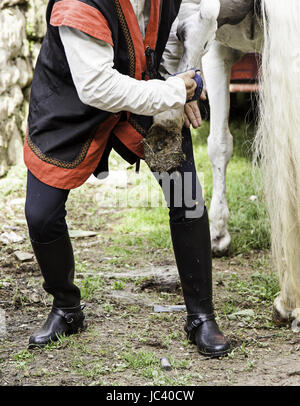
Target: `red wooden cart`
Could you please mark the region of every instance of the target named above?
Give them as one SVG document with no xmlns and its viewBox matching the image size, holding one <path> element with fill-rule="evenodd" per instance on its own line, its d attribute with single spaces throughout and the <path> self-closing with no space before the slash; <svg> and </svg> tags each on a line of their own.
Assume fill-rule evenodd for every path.
<svg viewBox="0 0 300 406">
<path fill-rule="evenodd" d="M 238 63 L 233 66 L 231 74 L 230 93 L 246 92 L 258 92 L 258 74 L 260 55 L 253 53 L 249 53 L 244 56 Z"/>
</svg>

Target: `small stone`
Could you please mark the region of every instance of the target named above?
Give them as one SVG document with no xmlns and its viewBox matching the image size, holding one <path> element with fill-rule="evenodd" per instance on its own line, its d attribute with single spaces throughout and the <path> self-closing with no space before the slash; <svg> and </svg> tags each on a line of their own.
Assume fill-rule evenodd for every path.
<svg viewBox="0 0 300 406">
<path fill-rule="evenodd" d="M 38 303 L 42 300 L 40 300 L 40 297 L 37 293 L 33 293 L 30 297 L 30 301 L 34 303 Z"/>
<path fill-rule="evenodd" d="M 155 305 L 153 307 L 153 311 L 157 313 L 165 312 L 169 312 L 184 311 L 186 310 L 186 306 L 184 305 L 171 305 L 167 306 Z"/>
<path fill-rule="evenodd" d="M 24 238 L 16 234 L 16 233 L 12 231 L 10 232 L 5 232 L 0 235 L 0 241 L 5 244 L 15 243 L 23 241 Z"/>
<path fill-rule="evenodd" d="M 82 230 L 69 230 L 69 234 L 71 238 L 83 238 L 88 237 L 95 236 L 99 234 L 98 232 Z"/>
<path fill-rule="evenodd" d="M 172 367 L 169 360 L 167 359 L 169 358 L 162 358 L 160 359 L 161 367 L 162 369 L 168 371 L 172 369 Z"/>
<path fill-rule="evenodd" d="M 28 261 L 32 259 L 33 259 L 34 255 L 30 253 L 20 251 L 16 251 L 14 254 L 17 259 L 22 262 Z"/>
</svg>

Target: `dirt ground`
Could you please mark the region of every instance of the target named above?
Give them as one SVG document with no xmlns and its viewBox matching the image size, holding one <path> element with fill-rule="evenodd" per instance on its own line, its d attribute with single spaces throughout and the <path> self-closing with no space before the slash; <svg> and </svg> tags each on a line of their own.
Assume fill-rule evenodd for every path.
<svg viewBox="0 0 300 406">
<path fill-rule="evenodd" d="M 97 235 L 73 238 L 77 267 L 76 280 L 82 290 L 85 304 L 86 329 L 77 335 L 62 339 L 43 350 L 27 351 L 27 345 L 30 334 L 43 323 L 49 311 L 51 300 L 43 291 L 39 269 L 34 259 L 20 254 L 31 254 L 23 212 L 24 191 L 17 188 L 2 201 L 0 209 L 0 219 L 2 223 L 0 270 L 0 307 L 6 323 L 6 331 L 0 340 L 0 386 L 47 386 L 80 386 L 97 385 L 134 386 L 168 385 L 185 386 L 298 386 L 300 381 L 300 337 L 292 332 L 289 327 L 276 327 L 272 321 L 272 290 L 276 281 L 269 264 L 269 252 L 251 252 L 239 256 L 214 259 L 214 289 L 215 307 L 218 323 L 232 344 L 232 351 L 228 356 L 218 359 L 208 359 L 198 354 L 196 347 L 188 343 L 183 330 L 185 311 L 156 312 L 153 305 L 183 305 L 173 254 L 171 250 L 154 250 L 145 244 L 143 256 L 132 247 L 126 247 L 132 254 L 123 258 L 122 249 L 112 257 L 107 254 L 114 243 L 112 236 L 117 217 L 112 221 L 109 211 L 101 210 L 101 224 L 93 228 Z M 87 229 L 86 218 L 94 191 L 92 186 L 85 195 L 80 214 L 71 201 L 69 209 L 70 224 L 75 229 Z M 166 356 L 171 364 L 171 370 L 163 370 L 159 360 Z M 22 241 L 6 242 L 8 237 L 20 236 Z M 161 275 L 168 275 L 168 283 L 161 279 Z M 126 209 L 120 212 L 120 218 L 126 214 Z"/>
</svg>

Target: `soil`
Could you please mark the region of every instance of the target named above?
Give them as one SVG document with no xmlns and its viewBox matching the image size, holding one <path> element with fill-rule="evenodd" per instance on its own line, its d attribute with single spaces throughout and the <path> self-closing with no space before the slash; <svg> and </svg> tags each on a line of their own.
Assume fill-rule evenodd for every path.
<svg viewBox="0 0 300 406">
<path fill-rule="evenodd" d="M 145 157 L 145 161 L 153 172 L 163 173 L 164 172 L 169 172 L 170 174 L 176 170 L 184 158 L 184 155 L 182 149 L 182 133 L 175 128 L 169 128 L 167 129 L 159 125 L 153 125 L 148 134 L 143 140 L 143 146 Z"/>
<path fill-rule="evenodd" d="M 228 356 L 218 359 L 209 359 L 199 354 L 195 346 L 187 342 L 183 329 L 185 312 L 180 310 L 160 313 L 154 312 L 154 305 L 169 306 L 184 305 L 172 250 L 153 250 L 145 245 L 143 258 L 137 257 L 129 264 L 122 261 L 122 255 L 115 258 L 107 257 L 106 252 L 113 242 L 110 238 L 114 225 L 108 213 L 103 210 L 101 229 L 91 230 L 100 233 L 91 237 L 73 238 L 74 254 L 81 265 L 77 269 L 76 280 L 84 292 L 86 323 L 85 330 L 79 334 L 64 339 L 46 349 L 27 352 L 28 337 L 44 322 L 51 305 L 51 300 L 42 289 L 42 281 L 38 267 L 33 258 L 18 259 L 16 251 L 31 253 L 23 211 L 24 197 L 21 192 L 13 203 L 14 195 L 8 197 L 1 208 L 2 232 L 13 232 L 22 237 L 22 241 L 8 244 L 0 243 L 1 254 L 0 265 L 0 305 L 6 321 L 6 332 L 0 340 L 0 385 L 69 386 L 107 385 L 128 386 L 174 385 L 219 386 L 287 386 L 300 385 L 300 337 L 292 332 L 289 327 L 278 327 L 272 323 L 272 300 L 257 300 L 254 286 L 252 298 L 246 288 L 251 285 L 251 276 L 260 269 L 268 275 L 272 273 L 267 261 L 269 253 L 257 251 L 235 257 L 214 258 L 214 298 L 217 320 L 224 333 L 231 342 L 232 351 Z M 73 227 L 86 229 L 86 215 L 95 191 L 91 185 L 79 212 L 70 206 L 68 216 Z M 172 370 L 163 370 L 159 360 L 166 356 L 172 364 Z M 126 209 L 122 209 L 121 216 L 126 215 Z"/>
</svg>

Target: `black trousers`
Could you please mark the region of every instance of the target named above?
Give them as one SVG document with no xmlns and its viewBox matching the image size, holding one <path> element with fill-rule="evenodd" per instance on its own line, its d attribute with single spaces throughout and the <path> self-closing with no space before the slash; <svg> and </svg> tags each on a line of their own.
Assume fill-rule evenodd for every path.
<svg viewBox="0 0 300 406">
<path fill-rule="evenodd" d="M 25 209 L 25 213 L 31 240 L 42 243 L 52 242 L 67 232 L 66 211 L 65 207 L 70 190 L 59 189 L 49 186 L 40 181 L 28 170 L 27 185 L 27 191 Z M 189 129 L 183 128 L 183 143 L 182 145 L 185 159 L 174 174 L 154 174 L 163 191 L 169 210 L 170 222 L 179 222 L 201 217 L 204 210 L 204 203 L 202 195 L 202 189 L 196 172 L 191 135 Z"/>
</svg>

